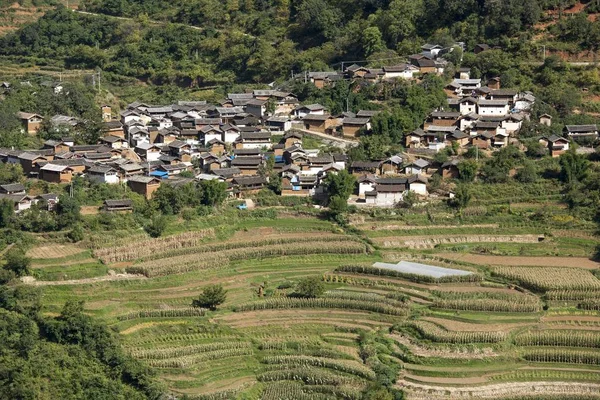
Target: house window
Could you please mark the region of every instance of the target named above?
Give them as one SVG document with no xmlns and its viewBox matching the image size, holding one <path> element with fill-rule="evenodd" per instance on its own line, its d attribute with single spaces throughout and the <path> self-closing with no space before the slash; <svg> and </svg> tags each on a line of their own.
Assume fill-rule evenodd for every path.
<svg viewBox="0 0 600 400">
<path fill-rule="evenodd" d="M 292 190 L 295 191 L 300 191 L 301 189 L 301 187 L 299 186 L 292 186 Z"/>
</svg>

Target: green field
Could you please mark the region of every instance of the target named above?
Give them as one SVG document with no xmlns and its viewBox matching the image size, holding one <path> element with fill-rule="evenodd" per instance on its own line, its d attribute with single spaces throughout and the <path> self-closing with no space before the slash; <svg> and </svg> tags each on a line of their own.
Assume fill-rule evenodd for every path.
<svg viewBox="0 0 600 400">
<path fill-rule="evenodd" d="M 380 385 L 403 390 L 408 398 L 448 398 L 449 388 L 474 396 L 510 382 L 510 387 L 493 398 L 517 398 L 528 384 L 535 385 L 542 397 L 562 393 L 566 381 L 579 383 L 568 393 L 585 398 L 596 398 L 600 381 L 599 312 L 579 307 L 580 299 L 600 300 L 600 283 L 593 270 L 569 266 L 549 268 L 558 276 L 539 276 L 539 267 L 481 265 L 440 258 L 435 253 L 481 253 L 482 246 L 491 248 L 485 255 L 554 255 L 589 258 L 598 242 L 583 222 L 576 221 L 569 229 L 552 217 L 544 223 L 529 224 L 522 212 L 492 218 L 443 217 L 448 210 L 439 208 L 392 215 L 354 214 L 347 230 L 303 211 L 284 210 L 246 218 L 238 213 L 196 218 L 187 224 L 172 220 L 168 232 L 183 243 L 201 230 L 203 236 L 187 247 L 169 248 L 169 237 L 152 240 L 136 232 L 129 241 L 100 242 L 92 238 L 85 242 L 98 250 L 74 249 L 69 256 L 53 259 L 34 259 L 35 275 L 44 289 L 44 313 L 57 314 L 68 299 L 84 299 L 87 312 L 106 321 L 118 333 L 127 352 L 158 370 L 171 391 L 200 399 L 361 399 L 363 389 Z M 437 282 L 413 276 L 373 275 L 371 271 L 351 272 L 345 265 L 370 265 L 375 261 L 403 259 L 474 271 L 478 278 L 473 282 Z M 543 243 L 480 243 L 440 244 L 429 248 L 383 247 L 380 240 L 392 237 L 433 237 L 444 234 L 463 236 L 490 234 L 489 223 L 499 224 L 493 235 L 547 235 Z M 208 284 L 222 284 L 227 291 L 227 300 L 215 311 L 200 312 L 190 304 Z M 315 275 L 325 283 L 326 292 L 318 298 L 304 300 L 290 297 L 298 280 Z M 104 263 L 94 257 L 100 253 L 104 261 L 118 258 L 122 261 Z M 144 274 L 121 279 L 125 272 Z"/>
</svg>

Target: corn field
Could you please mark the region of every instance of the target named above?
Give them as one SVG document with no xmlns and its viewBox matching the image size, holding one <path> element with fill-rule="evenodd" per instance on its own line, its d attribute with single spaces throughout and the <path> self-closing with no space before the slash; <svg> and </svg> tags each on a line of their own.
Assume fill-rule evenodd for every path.
<svg viewBox="0 0 600 400">
<path fill-rule="evenodd" d="M 315 242 L 315 237 L 310 235 L 305 237 L 294 237 L 293 239 L 284 237 L 278 238 L 261 239 L 248 241 L 227 241 L 219 243 L 211 243 L 195 247 L 189 246 L 171 249 L 164 252 L 152 253 L 146 256 L 138 258 L 138 261 L 149 261 L 164 258 L 168 258 L 193 254 L 206 253 L 245 248 L 254 248 L 272 245 L 286 245 L 292 243 Z M 361 241 L 357 238 L 336 234 L 319 235 L 319 242 L 329 242 L 348 241 L 359 242 Z"/>
<path fill-rule="evenodd" d="M 206 352 L 219 350 L 248 348 L 252 346 L 250 342 L 227 341 L 228 342 L 217 342 L 195 345 L 176 347 L 146 349 L 132 348 L 128 350 L 129 354 L 138 359 L 163 359 L 181 357 Z"/>
<path fill-rule="evenodd" d="M 335 400 L 339 398 L 351 400 L 360 399 L 360 397 L 352 397 L 342 396 L 341 394 L 346 394 L 347 391 L 341 392 L 343 391 L 336 392 L 335 390 L 336 386 L 314 386 L 316 385 L 304 386 L 297 382 L 283 382 L 275 382 L 266 386 L 260 398 L 262 400 Z M 333 388 L 330 393 L 322 393 L 316 392 L 315 388 Z M 340 392 L 340 396 L 335 395 Z"/>
<path fill-rule="evenodd" d="M 111 263 L 136 260 L 154 254 L 159 254 L 168 250 L 198 246 L 203 239 L 214 236 L 214 229 L 200 230 L 202 231 L 188 232 L 171 236 L 134 242 L 129 242 L 127 245 L 116 247 L 103 248 L 94 250 L 94 255 L 105 263 Z"/>
<path fill-rule="evenodd" d="M 550 290 L 545 295 L 546 299 L 550 300 L 563 301 L 575 301 L 596 299 L 600 299 L 600 290 Z"/>
<path fill-rule="evenodd" d="M 507 334 L 504 332 L 467 331 L 450 331 L 443 329 L 432 323 L 424 321 L 415 321 L 404 324 L 404 325 L 414 329 L 426 339 L 436 342 L 460 344 L 477 343 L 495 343 L 503 341 L 507 338 Z"/>
<path fill-rule="evenodd" d="M 348 309 L 370 311 L 378 313 L 400 316 L 408 314 L 408 309 L 391 306 L 377 302 L 329 298 L 273 298 L 273 299 L 244 303 L 234 307 L 234 311 L 239 312 L 259 310 L 276 309 L 305 308 L 323 308 Z"/>
<path fill-rule="evenodd" d="M 576 347 L 581 347 L 600 348 L 600 333 L 596 331 L 583 331 L 571 330 L 567 331 L 561 330 L 547 330 L 543 331 L 530 331 L 517 335 L 514 340 L 516 345 L 527 346 L 553 346 Z"/>
<path fill-rule="evenodd" d="M 439 308 L 458 310 L 475 311 L 508 312 L 538 312 L 542 310 L 542 304 L 537 296 L 521 294 L 515 292 L 514 294 L 504 293 L 482 292 L 450 292 L 434 291 L 433 294 L 441 298 L 434 301 L 433 306 Z"/>
<path fill-rule="evenodd" d="M 366 246 L 359 241 L 341 240 L 321 242 L 317 241 L 272 245 L 262 247 L 231 249 L 217 252 L 197 253 L 169 258 L 149 261 L 140 263 L 127 268 L 126 272 L 142 274 L 148 277 L 152 277 L 212 268 L 220 268 L 227 265 L 230 261 L 257 258 L 298 255 L 321 254 L 364 254 L 367 250 Z"/>
<path fill-rule="evenodd" d="M 395 283 L 383 280 L 371 279 L 346 275 L 324 274 L 322 280 L 329 283 L 344 283 L 350 286 L 355 286 L 368 287 L 376 289 L 388 290 L 392 291 L 405 293 L 408 295 L 426 300 L 430 300 L 429 292 L 417 290 L 412 288 L 408 288 Z"/>
<path fill-rule="evenodd" d="M 213 393 L 208 394 L 190 395 L 186 395 L 186 399 L 191 400 L 229 400 L 235 398 L 237 393 L 239 393 L 239 389 L 230 390 Z"/>
<path fill-rule="evenodd" d="M 539 362 L 566 363 L 596 365 L 600 364 L 600 352 L 594 351 L 560 349 L 548 348 L 536 349 L 527 350 L 522 353 L 523 358 L 528 361 Z"/>
<path fill-rule="evenodd" d="M 264 382 L 287 381 L 297 381 L 312 385 L 336 385 L 349 384 L 355 382 L 357 378 L 346 377 L 335 374 L 323 369 L 311 367 L 301 367 L 291 369 L 268 371 L 257 376 L 258 381 Z"/>
<path fill-rule="evenodd" d="M 401 308 L 409 306 L 405 302 L 401 301 L 375 293 L 362 292 L 339 290 L 331 290 L 324 293 L 322 297 L 324 298 L 339 299 L 355 300 L 362 301 L 379 302 L 395 307 L 399 307 Z"/>
<path fill-rule="evenodd" d="M 312 367 L 310 366 L 325 368 L 343 372 L 371 380 L 375 379 L 375 373 L 366 366 L 356 361 L 331 359 L 319 357 L 313 357 L 302 355 L 288 355 L 284 356 L 274 356 L 266 357 L 261 361 L 267 364 L 290 365 L 305 367 Z"/>
<path fill-rule="evenodd" d="M 232 348 L 212 351 L 202 352 L 198 354 L 166 359 L 147 359 L 145 362 L 149 365 L 156 368 L 175 368 L 179 369 L 188 368 L 198 364 L 204 361 L 215 360 L 219 360 L 225 358 L 250 355 L 253 355 L 253 349 L 250 347 L 243 347 L 239 348 Z"/>
<path fill-rule="evenodd" d="M 514 281 L 518 281 L 521 285 L 536 291 L 563 290 L 576 290 L 580 291 L 591 290 L 600 290 L 600 281 L 588 270 L 573 268 L 530 267 L 510 267 L 503 266 L 495 267 L 492 271 L 493 275 L 505 278 Z"/>
<path fill-rule="evenodd" d="M 438 278 L 422 275 L 408 273 L 362 265 L 344 265 L 335 269 L 335 272 L 344 272 L 370 275 L 394 277 L 404 279 L 415 282 L 424 283 L 440 283 L 463 282 L 477 282 L 482 280 L 481 276 L 477 274 L 461 275 L 455 275 Z"/>
<path fill-rule="evenodd" d="M 578 308 L 580 309 L 587 310 L 600 311 L 600 300 L 591 300 L 587 301 L 583 301 L 578 304 Z"/>
<path fill-rule="evenodd" d="M 181 317 L 185 317 L 204 316 L 206 312 L 206 309 L 191 307 L 185 308 L 169 309 L 149 310 L 145 310 L 133 311 L 123 315 L 117 317 L 119 321 L 123 321 L 142 318 L 162 318 Z"/>
</svg>

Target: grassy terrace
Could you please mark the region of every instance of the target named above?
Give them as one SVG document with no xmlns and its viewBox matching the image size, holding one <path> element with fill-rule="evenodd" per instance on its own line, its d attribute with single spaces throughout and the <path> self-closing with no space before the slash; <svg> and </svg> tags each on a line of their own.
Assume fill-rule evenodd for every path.
<svg viewBox="0 0 600 400">
<path fill-rule="evenodd" d="M 247 220 L 237 214 L 198 218 L 189 222 L 171 220 L 168 235 L 188 235 L 184 231 L 209 232 L 185 248 L 170 249 L 168 244 L 153 247 L 152 255 L 116 262 L 103 263 L 96 257 L 101 249 L 122 246 L 128 232 L 120 232 L 111 242 L 92 237 L 79 245 L 65 245 L 50 256 L 48 238 L 32 249 L 35 276 L 44 291 L 44 312 L 57 314 L 67 299 L 85 299 L 87 312 L 107 321 L 120 336 L 126 351 L 157 369 L 162 379 L 172 391 L 201 399 L 232 398 L 257 399 L 360 399 L 360 390 L 378 379 L 375 359 L 360 351 L 376 343 L 378 361 L 397 367 L 396 385 L 404 387 L 409 398 L 423 398 L 425 387 L 442 388 L 429 398 L 445 398 L 443 387 L 475 392 L 499 383 L 539 382 L 548 393 L 560 393 L 563 382 L 580 382 L 580 387 L 592 389 L 600 382 L 597 333 L 600 337 L 600 312 L 577 308 L 581 300 L 600 300 L 600 280 L 593 274 L 599 267 L 589 259 L 598 241 L 583 221 L 565 221 L 564 207 L 555 207 L 544 221 L 533 220 L 527 206 L 515 211 L 497 211 L 494 206 L 486 206 L 485 216 L 457 216 L 442 208 L 390 215 L 353 215 L 351 229 L 344 229 L 311 215 L 283 209 Z M 340 266 L 369 265 L 376 261 L 394 261 L 409 259 L 446 267 L 471 270 L 480 276 L 481 282 L 434 282 L 406 276 L 386 276 L 344 271 Z M 226 303 L 201 315 L 189 306 L 207 284 L 220 283 L 228 290 Z M 303 302 L 289 297 L 300 278 L 319 275 L 327 289 L 320 299 Z M 442 236 L 463 237 L 461 243 L 439 243 L 422 248 L 401 245 L 385 246 L 385 242 Z M 542 234 L 547 238 L 542 242 L 515 243 L 502 238 L 492 243 L 468 242 L 484 235 L 511 237 Z M 161 274 L 122 279 L 118 276 L 146 265 Z M 553 260 L 551 266 L 512 263 L 539 254 Z M 131 247 L 150 238 L 130 232 Z M 521 394 L 509 390 L 498 398 Z M 467 258 L 483 256 L 485 263 Z M 238 257 L 239 253 L 251 254 L 250 258 Z"/>
</svg>

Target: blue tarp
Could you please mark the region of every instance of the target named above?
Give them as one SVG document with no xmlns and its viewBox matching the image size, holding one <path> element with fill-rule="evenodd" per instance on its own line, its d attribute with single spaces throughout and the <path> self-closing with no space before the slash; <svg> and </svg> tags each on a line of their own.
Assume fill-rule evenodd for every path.
<svg viewBox="0 0 600 400">
<path fill-rule="evenodd" d="M 149 173 L 150 177 L 151 176 L 157 177 L 162 179 L 163 178 L 168 178 L 168 172 L 164 171 L 160 171 L 156 170 Z"/>
</svg>

